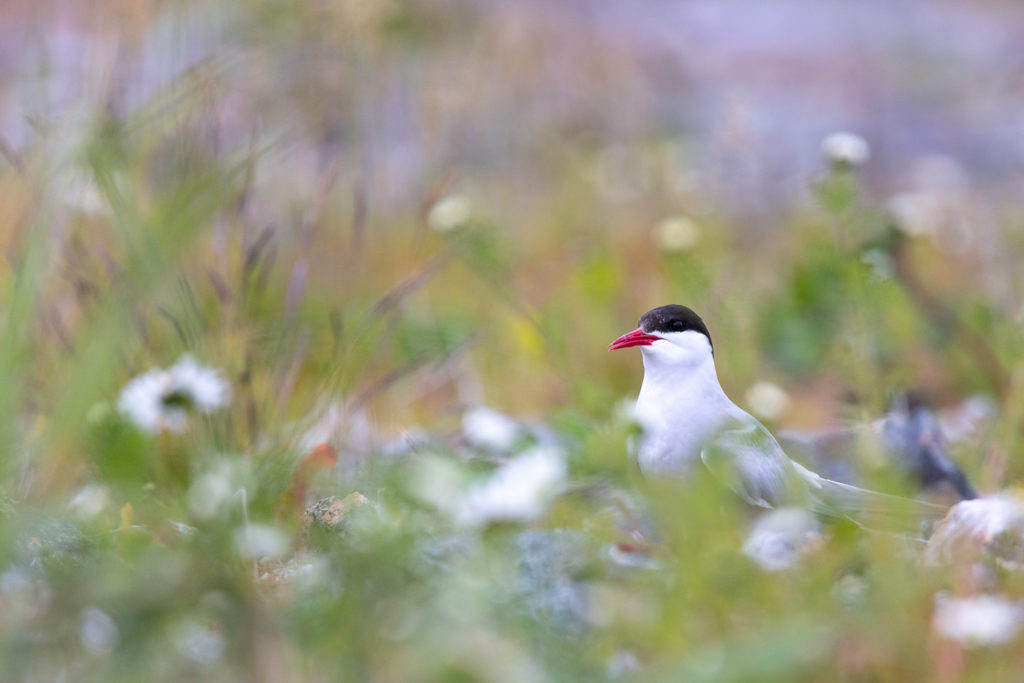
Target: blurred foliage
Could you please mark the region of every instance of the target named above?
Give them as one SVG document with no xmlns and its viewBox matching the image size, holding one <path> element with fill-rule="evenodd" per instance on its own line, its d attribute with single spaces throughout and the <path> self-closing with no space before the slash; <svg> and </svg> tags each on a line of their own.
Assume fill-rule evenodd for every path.
<svg viewBox="0 0 1024 683">
<path fill-rule="evenodd" d="M 1022 663 L 1019 647 L 962 651 L 930 634 L 933 595 L 967 581 L 957 568 L 925 569 L 899 538 L 832 522 L 816 555 L 792 572 L 764 573 L 740 549 L 753 513 L 705 474 L 685 483 L 644 481 L 626 454 L 635 429 L 619 410 L 641 382 L 636 354 L 607 354 L 607 344 L 655 304 L 684 302 L 707 317 L 723 385 L 741 404 L 744 388 L 768 376 L 788 390 L 793 405 L 779 421 L 808 427 L 882 410 L 893 393 L 916 386 L 944 405 L 984 392 L 1004 405 L 994 428 L 959 455 L 969 476 L 991 488 L 1014 484 L 1024 472 L 1019 434 L 1024 419 L 1019 320 L 1022 208 L 1017 204 L 965 248 L 950 249 L 938 218 L 932 232 L 908 234 L 850 168 L 832 169 L 808 184 L 813 200 L 750 220 L 691 182 L 693 158 L 656 120 L 631 139 L 608 109 L 644 106 L 615 90 L 629 85 L 613 55 L 594 55 L 595 81 L 539 107 L 532 87 L 545 25 L 484 19 L 481 7 L 458 2 L 192 3 L 116 4 L 66 30 L 105 45 L 103 26 L 120 27 L 112 79 L 88 86 L 81 117 L 30 121 L 31 133 L 14 144 L 0 137 L 0 384 L 0 670 L 9 681 L 259 680 L 476 681 L 657 680 L 1015 680 Z M 461 527 L 409 478 L 430 457 L 447 464 L 452 479 L 484 477 L 509 455 L 468 446 L 457 417 L 468 407 L 487 404 L 516 415 L 536 430 L 516 443 L 555 442 L 569 454 L 570 485 L 543 516 L 530 522 Z M 223 371 L 234 397 L 225 411 L 191 416 L 186 432 L 147 434 L 117 409 L 118 392 L 130 378 L 187 353 Z M 318 526 L 302 516 L 307 504 L 355 492 L 367 497 L 334 525 Z M 647 562 L 612 558 L 637 524 L 653 526 Z M 473 200 L 473 215 L 446 226 L 430 210 L 456 192 Z M 489 46 L 506 73 L 482 73 L 467 64 Z M 1020 573 L 999 570 L 999 586 L 1010 595 L 1024 594 Z M 337 449 L 337 464 L 309 460 L 321 441 Z M 385 133 L 409 139 L 384 149 Z"/>
</svg>

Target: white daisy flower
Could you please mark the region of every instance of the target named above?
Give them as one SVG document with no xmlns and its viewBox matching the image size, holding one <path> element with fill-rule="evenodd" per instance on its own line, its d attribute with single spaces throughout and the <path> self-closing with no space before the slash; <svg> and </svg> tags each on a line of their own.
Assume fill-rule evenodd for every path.
<svg viewBox="0 0 1024 683">
<path fill-rule="evenodd" d="M 1024 498 L 1014 492 L 1005 492 L 962 501 L 953 506 L 935 530 L 926 547 L 926 558 L 933 566 L 989 551 L 1008 566 L 1016 567 L 1024 549 Z"/>
<path fill-rule="evenodd" d="M 945 593 L 940 593 L 935 596 L 935 608 L 932 626 L 943 636 L 969 647 L 999 645 L 1011 642 L 1018 634 L 1024 621 L 1024 607 L 999 595 L 980 595 L 962 598 L 952 597 Z"/>
<path fill-rule="evenodd" d="M 231 387 L 217 369 L 198 364 L 190 355 L 186 354 L 175 365 L 168 369 L 155 368 L 132 379 L 122 390 L 118 399 L 118 409 L 142 429 L 154 433 L 166 430 L 180 434 L 186 429 L 189 410 L 194 410 L 204 413 L 210 413 L 228 404 L 231 398 Z"/>
<path fill-rule="evenodd" d="M 462 431 L 465 438 L 473 447 L 489 451 L 509 451 L 522 434 L 522 428 L 516 421 L 501 412 L 485 407 L 476 407 L 464 413 L 462 420 Z"/>
<path fill-rule="evenodd" d="M 473 215 L 473 207 L 471 202 L 466 196 L 459 194 L 452 194 L 442 198 L 433 204 L 428 214 L 427 221 L 430 228 L 438 232 L 448 232 L 464 226 L 469 223 Z"/>
<path fill-rule="evenodd" d="M 467 526 L 482 526 L 494 521 L 529 521 L 542 515 L 550 503 L 566 487 L 567 469 L 562 453 L 556 448 L 538 446 L 530 449 L 503 464 L 487 479 L 470 487 L 455 506 L 454 516 L 457 523 Z"/>
<path fill-rule="evenodd" d="M 85 486 L 78 491 L 68 503 L 68 509 L 84 519 L 93 519 L 111 507 L 112 503 L 109 490 L 103 485 L 92 483 Z"/>
<path fill-rule="evenodd" d="M 700 232 L 696 223 L 687 217 L 675 216 L 663 220 L 655 227 L 655 239 L 657 247 L 662 251 L 668 253 L 675 253 L 687 251 L 696 246 L 700 237 Z"/>
<path fill-rule="evenodd" d="M 852 167 L 864 165 L 870 159 L 870 148 L 866 140 L 858 135 L 847 132 L 835 132 L 825 137 L 821 144 L 821 154 L 828 163 L 834 166 L 843 166 Z"/>
<path fill-rule="evenodd" d="M 199 365 L 190 355 L 186 354 L 169 370 L 173 379 L 176 392 L 188 396 L 196 409 L 206 414 L 227 405 L 231 397 L 231 390 L 229 384 L 222 377 L 220 371 L 214 368 Z"/>
<path fill-rule="evenodd" d="M 772 382 L 762 381 L 754 384 L 745 392 L 745 399 L 750 409 L 756 416 L 769 420 L 778 419 L 789 408 L 790 400 L 785 390 Z"/>
</svg>

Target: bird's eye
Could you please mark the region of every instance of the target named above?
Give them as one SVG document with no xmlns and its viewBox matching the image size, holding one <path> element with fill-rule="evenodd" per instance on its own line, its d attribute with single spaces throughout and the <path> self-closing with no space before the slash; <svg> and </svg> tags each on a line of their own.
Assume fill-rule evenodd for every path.
<svg viewBox="0 0 1024 683">
<path fill-rule="evenodd" d="M 681 331 L 684 329 L 684 325 L 683 321 L 679 320 L 674 320 L 671 324 L 672 329 L 676 331 Z"/>
</svg>

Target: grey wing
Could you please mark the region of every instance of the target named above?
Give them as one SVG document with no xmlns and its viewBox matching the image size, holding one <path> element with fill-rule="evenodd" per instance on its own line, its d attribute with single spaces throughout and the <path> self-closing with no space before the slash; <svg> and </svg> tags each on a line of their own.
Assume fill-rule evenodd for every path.
<svg viewBox="0 0 1024 683">
<path fill-rule="evenodd" d="M 736 420 L 726 425 L 702 449 L 701 458 L 714 475 L 728 485 L 749 503 L 763 507 L 772 507 L 803 502 L 807 499 L 808 483 L 771 434 L 763 425 L 752 418 L 744 421 Z"/>
</svg>

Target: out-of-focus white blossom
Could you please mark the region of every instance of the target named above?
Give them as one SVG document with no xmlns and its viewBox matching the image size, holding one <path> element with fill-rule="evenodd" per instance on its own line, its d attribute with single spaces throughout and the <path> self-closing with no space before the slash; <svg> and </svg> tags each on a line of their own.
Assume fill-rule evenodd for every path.
<svg viewBox="0 0 1024 683">
<path fill-rule="evenodd" d="M 674 253 L 686 251 L 695 247 L 700 238 L 700 230 L 696 223 L 689 218 L 682 216 L 674 216 L 663 220 L 655 227 L 655 240 L 658 248 L 663 252 Z"/>
<path fill-rule="evenodd" d="M 223 378 L 219 370 L 198 364 L 190 355 L 186 354 L 169 370 L 177 387 L 178 391 L 190 397 L 197 410 L 206 413 L 211 412 L 228 404 L 231 397 L 230 385 Z"/>
<path fill-rule="evenodd" d="M 895 195 L 888 200 L 886 204 L 888 210 L 899 229 L 910 235 L 922 235 L 934 233 L 942 219 L 941 215 L 942 209 L 931 194 L 920 192 L 907 192 Z"/>
<path fill-rule="evenodd" d="M 790 405 L 790 399 L 785 390 L 772 382 L 762 381 L 754 384 L 745 392 L 745 400 L 752 413 L 759 417 L 769 420 L 777 419 L 786 412 Z"/>
<path fill-rule="evenodd" d="M 174 640 L 177 649 L 182 656 L 195 662 L 204 663 L 215 661 L 221 657 L 225 649 L 225 643 L 224 636 L 214 628 L 209 627 L 194 619 L 187 619 L 176 625 Z"/>
<path fill-rule="evenodd" d="M 170 369 L 155 368 L 132 379 L 122 390 L 118 399 L 118 409 L 142 429 L 154 433 L 166 430 L 177 433 L 185 431 L 190 409 L 208 414 L 228 404 L 231 398 L 231 387 L 217 369 L 198 364 L 190 355 L 186 354 Z"/>
<path fill-rule="evenodd" d="M 743 553 L 766 571 L 781 571 L 794 567 L 804 555 L 821 542 L 820 525 L 814 515 L 801 508 L 780 508 L 764 514 L 758 519 L 743 545 Z"/>
<path fill-rule="evenodd" d="M 484 407 L 476 407 L 466 412 L 462 419 L 462 429 L 463 435 L 469 444 L 482 450 L 501 452 L 509 451 L 522 434 L 522 428 L 516 421 L 500 412 Z"/>
<path fill-rule="evenodd" d="M 982 225 L 987 221 L 983 212 L 979 214 L 971 195 L 967 174 L 955 159 L 943 156 L 927 156 L 915 161 L 909 172 L 909 186 L 905 191 L 890 198 L 886 204 L 896 227 L 911 236 L 928 235 L 940 249 L 951 253 L 959 253 L 978 244 L 980 236 L 987 232 Z"/>
<path fill-rule="evenodd" d="M 90 606 L 83 609 L 80 617 L 79 632 L 80 640 L 84 649 L 92 654 L 101 655 L 109 654 L 116 646 L 119 639 L 119 630 L 114 620 L 106 613 L 98 608 Z"/>
<path fill-rule="evenodd" d="M 68 509 L 85 519 L 92 519 L 111 507 L 111 499 L 109 490 L 103 485 L 93 483 L 80 488 L 68 503 Z"/>
<path fill-rule="evenodd" d="M 427 217 L 427 222 L 430 228 L 438 232 L 448 232 L 467 225 L 473 217 L 473 206 L 468 197 L 460 194 L 453 194 L 441 198 L 432 205 Z"/>
<path fill-rule="evenodd" d="M 986 594 L 961 598 L 949 596 L 946 592 L 935 595 L 935 606 L 933 625 L 936 631 L 943 636 L 969 647 L 1000 645 L 1012 641 L 1018 634 L 1024 621 L 1024 607 L 999 595 Z"/>
<path fill-rule="evenodd" d="M 472 485 L 462 496 L 454 508 L 454 518 L 457 523 L 466 526 L 482 526 L 495 521 L 529 521 L 543 514 L 551 502 L 566 487 L 567 469 L 563 454 L 556 448 L 538 446 L 530 449 L 504 463 L 484 481 Z"/>
<path fill-rule="evenodd" d="M 866 163 L 870 157 L 870 148 L 866 140 L 858 135 L 848 132 L 837 132 L 827 135 L 821 142 L 821 154 L 829 164 L 840 166 L 860 166 Z"/>
<path fill-rule="evenodd" d="M 1013 493 L 1003 493 L 996 495 L 961 501 L 950 509 L 929 540 L 926 550 L 926 560 L 933 564 L 943 563 L 975 557 L 983 551 L 992 551 L 999 559 L 1016 565 L 1024 555 L 1024 497 Z"/>
<path fill-rule="evenodd" d="M 168 371 L 158 368 L 149 371 L 132 379 L 123 389 L 118 400 L 118 409 L 142 429 L 155 433 L 165 429 L 174 432 L 183 432 L 187 423 L 187 413 L 184 407 L 167 400 L 172 394 L 170 377 Z"/>
<path fill-rule="evenodd" d="M 289 536 L 279 528 L 266 524 L 250 523 L 237 530 L 235 534 L 235 541 L 241 555 L 245 557 L 257 559 L 267 557 L 273 558 L 282 556 L 287 553 L 289 546 Z"/>
</svg>

